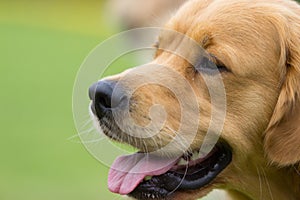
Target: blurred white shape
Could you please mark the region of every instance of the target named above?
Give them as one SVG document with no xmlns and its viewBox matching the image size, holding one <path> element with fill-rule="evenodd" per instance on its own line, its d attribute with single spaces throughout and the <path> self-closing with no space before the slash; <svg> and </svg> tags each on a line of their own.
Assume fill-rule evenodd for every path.
<svg viewBox="0 0 300 200">
<path fill-rule="evenodd" d="M 126 29 L 142 27 L 147 27 L 151 26 L 158 27 L 162 26 L 171 15 L 175 11 L 187 0 L 109 0 L 107 3 L 107 9 L 108 13 L 107 14 L 110 18 L 114 18 L 114 20 L 118 22 Z"/>
</svg>

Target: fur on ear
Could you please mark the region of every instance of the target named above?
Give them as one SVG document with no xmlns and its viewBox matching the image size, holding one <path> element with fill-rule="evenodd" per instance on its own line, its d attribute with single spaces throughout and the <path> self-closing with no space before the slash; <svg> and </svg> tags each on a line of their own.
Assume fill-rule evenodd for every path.
<svg viewBox="0 0 300 200">
<path fill-rule="evenodd" d="M 269 158 L 270 162 L 282 166 L 294 165 L 300 162 L 300 47 L 300 11 L 298 8 L 297 13 L 287 16 L 285 27 L 285 33 L 279 33 L 283 45 L 281 50 L 282 58 L 282 64 L 284 65 L 283 76 L 283 81 L 277 103 L 272 116 L 268 127 L 265 133 L 264 144 L 266 155 Z"/>
<path fill-rule="evenodd" d="M 265 136 L 265 151 L 268 157 L 272 163 L 276 163 L 280 166 L 286 166 L 295 164 L 300 161 L 300 107 L 299 102 L 296 103 L 299 105 L 291 105 L 287 110 L 283 117 L 275 124 L 268 129 Z M 296 101 L 299 101 L 298 97 Z M 288 105 L 284 106 L 288 108 Z"/>
</svg>

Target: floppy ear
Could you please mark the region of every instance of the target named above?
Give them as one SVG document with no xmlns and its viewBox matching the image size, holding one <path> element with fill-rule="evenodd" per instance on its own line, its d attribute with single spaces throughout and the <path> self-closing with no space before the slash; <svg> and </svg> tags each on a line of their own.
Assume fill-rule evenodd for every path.
<svg viewBox="0 0 300 200">
<path fill-rule="evenodd" d="M 300 162 L 300 27 L 299 14 L 297 19 L 293 18 L 291 23 L 286 26 L 287 32 L 281 34 L 286 38 L 282 38 L 282 63 L 284 65 L 283 81 L 277 103 L 276 105 L 268 127 L 265 134 L 264 143 L 265 152 L 271 163 L 275 163 L 281 166 L 286 166 L 296 164 Z"/>
</svg>

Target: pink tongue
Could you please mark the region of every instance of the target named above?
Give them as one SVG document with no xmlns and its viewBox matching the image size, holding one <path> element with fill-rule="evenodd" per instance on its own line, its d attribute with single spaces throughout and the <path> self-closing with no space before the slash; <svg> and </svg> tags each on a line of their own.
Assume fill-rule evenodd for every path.
<svg viewBox="0 0 300 200">
<path fill-rule="evenodd" d="M 165 158 L 163 159 L 156 156 L 150 154 L 136 153 L 136 154 L 118 157 L 114 162 L 110 169 L 108 177 L 108 187 L 111 192 L 117 193 L 123 195 L 129 194 L 131 192 L 137 187 L 139 183 L 143 181 L 146 176 L 151 176 L 160 175 L 166 172 L 172 168 L 176 163 L 179 160 L 175 158 Z"/>
</svg>

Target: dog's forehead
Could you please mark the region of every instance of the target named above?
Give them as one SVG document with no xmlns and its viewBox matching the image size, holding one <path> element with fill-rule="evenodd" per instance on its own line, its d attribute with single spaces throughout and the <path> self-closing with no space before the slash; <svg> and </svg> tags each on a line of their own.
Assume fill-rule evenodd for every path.
<svg viewBox="0 0 300 200">
<path fill-rule="evenodd" d="M 269 18 L 274 17 L 273 15 L 277 10 L 272 7 L 270 2 L 258 1 L 260 0 L 252 1 L 247 0 L 241 1 L 233 0 L 221 1 L 217 0 L 213 1 L 195 0 L 191 0 L 184 5 L 171 19 L 166 25 L 166 28 L 175 30 L 188 36 L 200 42 L 201 39 L 205 39 L 205 37 L 197 38 L 200 35 L 212 33 L 214 36 L 230 33 L 248 33 L 250 28 L 254 31 L 268 27 L 261 27 L 263 23 L 266 26 L 272 26 L 272 23 L 266 24 Z M 232 37 L 237 35 L 231 35 Z"/>
<path fill-rule="evenodd" d="M 213 1 L 196 0 L 192 0 L 183 6 L 173 18 L 166 24 L 166 28 L 182 34 L 190 38 L 195 41 L 202 47 L 218 57 L 224 64 L 230 68 L 234 68 L 240 75 L 255 74 L 263 69 L 266 71 L 278 62 L 281 47 L 278 42 L 278 31 L 274 25 L 274 20 L 278 11 L 276 6 L 272 6 L 272 2 L 267 0 L 266 2 L 258 0 L 252 1 L 247 0 L 241 1 L 234 0 L 222 1 L 217 0 Z M 180 34 L 176 34 L 166 31 L 161 34 L 160 42 L 164 48 L 170 48 L 171 45 L 178 45 L 182 40 Z M 183 45 L 188 52 L 195 52 L 199 49 L 194 48 L 189 45 Z"/>
</svg>

